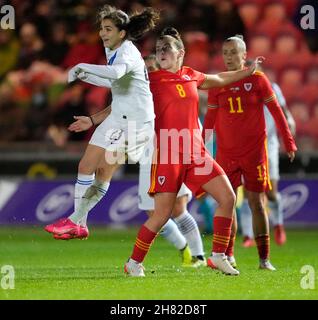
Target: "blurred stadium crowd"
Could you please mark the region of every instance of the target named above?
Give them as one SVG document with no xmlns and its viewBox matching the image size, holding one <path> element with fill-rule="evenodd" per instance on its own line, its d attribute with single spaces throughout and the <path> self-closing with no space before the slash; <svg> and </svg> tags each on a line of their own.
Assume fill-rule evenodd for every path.
<svg viewBox="0 0 318 320">
<path fill-rule="evenodd" d="M 96 8 L 106 1 L 96 0 L 57 0 L 27 1 L 13 0 L 0 3 L 13 5 L 15 9 L 16 30 L 0 30 L 0 142 L 5 143 L 16 141 L 38 141 L 53 142 L 58 146 L 64 146 L 68 141 L 87 140 L 91 132 L 80 134 L 71 134 L 65 129 L 75 116 L 94 113 L 102 109 L 110 100 L 109 90 L 77 82 L 71 85 L 67 84 L 67 69 L 81 62 L 97 64 L 106 63 L 104 51 L 99 38 L 95 17 Z M 280 85 L 297 125 L 297 142 L 300 150 L 311 151 L 318 148 L 318 58 L 317 33 L 304 33 L 300 26 L 300 8 L 304 2 L 296 0 L 283 0 L 279 1 L 265 0 L 151 0 L 138 1 L 119 0 L 106 2 L 130 12 L 142 9 L 145 5 L 162 9 L 161 20 L 157 33 L 165 26 L 175 26 L 183 35 L 187 53 L 185 64 L 204 72 L 215 72 L 224 71 L 221 53 L 221 44 L 224 39 L 235 34 L 243 34 L 248 44 L 249 57 L 260 55 L 267 57 L 263 68 L 270 78 Z M 137 43 L 143 55 L 152 54 L 156 33 L 151 33 Z"/>
</svg>

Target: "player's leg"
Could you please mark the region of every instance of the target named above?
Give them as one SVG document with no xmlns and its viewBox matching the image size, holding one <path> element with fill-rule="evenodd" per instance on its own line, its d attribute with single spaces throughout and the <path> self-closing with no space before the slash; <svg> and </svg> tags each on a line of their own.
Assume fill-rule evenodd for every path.
<svg viewBox="0 0 318 320">
<path fill-rule="evenodd" d="M 187 170 L 186 177 L 184 182 L 192 191 L 197 196 L 203 195 L 205 192 L 212 196 L 216 201 L 218 205 L 215 211 L 213 221 L 214 227 L 212 247 L 212 253 L 207 262 L 208 266 L 212 268 L 216 268 L 229 275 L 238 275 L 240 272 L 232 267 L 226 257 L 225 253 L 229 244 L 231 233 L 231 228 L 233 220 L 234 209 L 236 198 L 230 182 L 224 171 L 218 163 L 206 152 L 200 157 L 196 157 L 193 162 L 192 166 Z"/>
<path fill-rule="evenodd" d="M 229 244 L 231 235 L 231 228 L 233 220 L 235 201 L 235 195 L 228 179 L 225 175 L 219 175 L 202 186 L 202 189 L 209 193 L 217 202 L 218 206 L 216 209 L 214 217 L 214 228 L 213 239 L 212 254 L 208 261 L 208 265 L 213 268 L 215 267 L 227 274 L 232 275 L 237 275 L 240 273 L 231 266 L 225 254 Z"/>
<path fill-rule="evenodd" d="M 154 198 L 149 196 L 148 191 L 150 187 L 151 167 L 151 162 L 153 150 L 152 142 L 147 147 L 140 161 L 139 171 L 138 192 L 139 203 L 138 204 L 139 209 L 147 212 L 148 216 L 151 216 L 154 212 Z M 162 236 L 175 247 L 180 251 L 181 256 L 183 265 L 187 265 L 192 263 L 192 258 L 190 249 L 185 238 L 181 233 L 176 224 L 172 219 L 169 219 L 160 231 L 160 235 Z"/>
<path fill-rule="evenodd" d="M 198 213 L 202 215 L 204 220 L 204 233 L 208 234 L 212 234 L 213 230 L 213 217 L 215 209 L 215 200 L 212 198 L 208 196 L 203 196 L 198 200 L 199 202 Z"/>
<path fill-rule="evenodd" d="M 82 158 L 79 163 L 78 170 L 78 175 L 77 180 L 75 185 L 74 196 L 74 213 L 66 219 L 61 219 L 58 221 L 45 227 L 45 230 L 51 233 L 64 229 L 65 230 L 70 230 L 75 229 L 78 234 L 78 238 L 86 238 L 88 235 L 88 231 L 85 224 L 81 224 L 77 218 L 76 214 L 78 210 L 80 201 L 89 187 L 91 186 L 94 181 L 95 177 L 95 172 L 101 159 L 103 158 L 105 153 L 105 148 L 100 147 L 89 143 Z M 72 238 L 71 236 L 66 238 Z"/>
<path fill-rule="evenodd" d="M 269 270 L 274 271 L 275 269 L 269 262 L 270 249 L 270 245 L 269 226 L 268 217 L 265 211 L 265 192 L 254 192 L 246 190 L 246 193 L 253 216 L 253 228 L 260 261 L 260 268 Z"/>
<path fill-rule="evenodd" d="M 173 209 L 172 216 L 182 234 L 185 238 L 190 248 L 193 258 L 192 263 L 188 265 L 194 267 L 206 266 L 206 261 L 204 255 L 203 245 L 200 232 L 197 223 L 187 209 L 188 197 L 189 197 L 188 193 L 192 194 L 189 189 L 183 184 L 178 194 L 184 194 L 177 198 Z M 188 190 L 189 192 L 185 191 Z"/>
<path fill-rule="evenodd" d="M 125 272 L 133 276 L 144 276 L 142 263 L 151 246 L 152 242 L 158 233 L 171 216 L 172 211 L 176 200 L 177 193 L 182 185 L 182 181 L 185 171 L 185 167 L 181 164 L 172 164 L 163 162 L 159 151 L 154 153 L 152 162 L 150 187 L 148 193 L 154 196 L 154 204 L 155 202 L 154 214 L 141 226 L 136 239 L 132 254 L 125 266 Z"/>
<path fill-rule="evenodd" d="M 229 262 L 233 268 L 237 268 L 237 264 L 234 255 L 234 249 L 236 236 L 238 227 L 236 210 L 234 209 L 235 211 L 233 216 L 233 220 L 230 237 L 229 243 L 225 253 Z"/>
<path fill-rule="evenodd" d="M 163 226 L 169 219 L 175 202 L 177 193 L 164 192 L 162 193 L 157 193 L 154 195 L 155 201 L 155 210 L 153 215 L 149 217 L 147 221 L 142 225 L 137 235 L 137 238 L 133 250 L 132 254 L 128 261 L 125 265 L 125 273 L 132 276 L 140 277 L 144 276 L 144 269 L 142 263 L 146 255 L 150 249 L 151 245 L 155 238 L 157 234 Z"/>
<path fill-rule="evenodd" d="M 87 189 L 80 202 L 77 210 L 74 212 L 72 221 L 86 225 L 87 217 L 88 214 L 95 206 L 106 194 L 108 190 L 112 177 L 115 172 L 120 166 L 123 160 L 119 160 L 124 158 L 123 152 L 122 154 L 105 150 L 104 157 L 101 158 L 96 171 L 96 176 L 94 181 L 91 186 Z M 118 161 L 109 161 L 110 158 L 113 159 L 118 156 Z"/>
<path fill-rule="evenodd" d="M 180 253 L 182 261 L 182 265 L 184 266 L 191 265 L 192 263 L 192 257 L 190 249 L 186 239 L 182 234 L 178 228 L 177 224 L 170 218 L 167 222 L 161 229 L 159 233 L 162 236 L 177 249 L 181 252 Z M 154 211 L 155 210 L 151 210 L 147 211 L 147 213 L 148 217 L 149 216 L 153 215 Z"/>
<path fill-rule="evenodd" d="M 224 170 L 220 166 L 206 151 L 203 158 L 199 157 L 194 159 L 193 164 L 187 171 L 186 176 L 185 183 L 192 191 L 196 196 L 200 196 L 205 192 L 212 196 L 216 200 L 218 207 L 216 208 L 213 221 L 214 227 L 212 247 L 212 252 L 207 262 L 209 267 L 218 269 L 226 274 L 233 275 L 238 275 L 239 271 L 235 270 L 230 264 L 225 254 L 230 240 L 232 222 L 236 197 L 229 180 L 225 174 Z"/>
<path fill-rule="evenodd" d="M 121 161 L 115 162 L 114 163 L 107 160 L 108 158 L 114 159 L 114 157 L 124 157 L 124 154 L 111 152 L 106 150 L 97 167 L 95 179 L 85 192 L 80 201 L 77 208 L 68 220 L 68 223 L 59 227 L 55 227 L 54 232 L 54 238 L 58 240 L 68 240 L 76 238 L 84 238 L 83 233 L 85 233 L 87 238 L 88 234 L 88 230 L 86 226 L 87 215 L 106 194 L 109 187 L 111 178 L 115 171 L 119 168 Z"/>
<path fill-rule="evenodd" d="M 274 236 L 275 242 L 279 245 L 283 245 L 286 241 L 286 234 L 284 229 L 283 220 L 283 213 L 282 211 L 280 195 L 278 191 L 279 171 L 279 147 L 278 140 L 274 139 L 267 140 L 268 154 L 269 170 L 270 178 L 272 189 L 267 191 L 266 193 L 268 201 L 268 206 L 270 210 L 270 215 L 269 217 L 274 227 Z"/>
<path fill-rule="evenodd" d="M 268 206 L 270 210 L 270 220 L 272 223 L 274 227 L 274 237 L 276 244 L 281 245 L 282 245 L 286 242 L 287 238 L 286 237 L 286 233 L 284 227 L 283 214 L 281 206 L 281 202 L 280 195 L 278 191 L 278 181 L 272 179 L 271 182 L 272 190 L 270 190 L 266 193 L 268 200 Z"/>
<path fill-rule="evenodd" d="M 270 237 L 268 216 L 265 209 L 265 192 L 270 186 L 268 167 L 267 149 L 264 140 L 264 146 L 261 146 L 252 151 L 239 161 L 242 168 L 246 195 L 253 215 L 253 228 L 255 240 L 257 247 L 260 263 L 260 268 L 273 271 L 275 268 L 271 264 L 269 260 L 270 252 Z"/>
<path fill-rule="evenodd" d="M 240 211 L 240 220 L 242 232 L 243 240 L 242 246 L 246 248 L 251 247 L 255 245 L 254 239 L 253 226 L 252 213 L 248 203 L 248 199 L 246 198 L 246 194 L 244 191 L 244 197 Z"/>
</svg>

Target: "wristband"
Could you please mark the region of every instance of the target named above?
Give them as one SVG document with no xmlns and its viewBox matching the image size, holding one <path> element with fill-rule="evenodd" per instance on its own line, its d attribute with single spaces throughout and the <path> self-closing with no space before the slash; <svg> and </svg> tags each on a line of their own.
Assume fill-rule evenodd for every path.
<svg viewBox="0 0 318 320">
<path fill-rule="evenodd" d="M 95 126 L 95 124 L 92 117 L 93 116 L 89 116 L 89 117 L 91 121 L 93 126 Z"/>
</svg>

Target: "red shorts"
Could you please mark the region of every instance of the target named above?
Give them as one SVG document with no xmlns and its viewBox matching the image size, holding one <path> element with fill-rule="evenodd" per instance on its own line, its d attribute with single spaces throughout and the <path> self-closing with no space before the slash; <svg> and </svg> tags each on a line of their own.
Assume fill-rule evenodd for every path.
<svg viewBox="0 0 318 320">
<path fill-rule="evenodd" d="M 170 192 L 177 193 L 184 182 L 196 197 L 202 196 L 205 192 L 202 186 L 214 178 L 220 175 L 225 175 L 225 173 L 215 160 L 206 152 L 203 157 L 200 157 L 200 161 L 191 156 L 190 163 L 185 164 L 181 163 L 174 164 L 169 161 L 170 163 L 163 164 L 158 161 L 153 162 L 151 170 L 151 184 L 148 192 L 152 197 L 155 193 Z M 159 155 L 157 155 L 157 159 L 159 159 Z M 180 154 L 180 159 L 182 155 Z"/>
<path fill-rule="evenodd" d="M 243 184 L 246 190 L 259 193 L 264 192 L 271 189 L 270 178 L 269 176 L 268 165 L 267 148 L 265 144 L 265 146 L 255 149 L 242 157 L 233 157 L 226 154 L 221 151 L 217 151 L 216 160 L 224 170 L 228 177 L 231 183 L 234 190 Z"/>
</svg>

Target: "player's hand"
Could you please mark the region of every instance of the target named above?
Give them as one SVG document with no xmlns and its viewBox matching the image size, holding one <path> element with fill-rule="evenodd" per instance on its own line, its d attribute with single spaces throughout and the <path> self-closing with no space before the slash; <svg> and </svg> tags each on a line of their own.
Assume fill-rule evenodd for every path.
<svg viewBox="0 0 318 320">
<path fill-rule="evenodd" d="M 249 68 L 250 68 L 251 74 L 252 74 L 257 70 L 258 66 L 264 62 L 265 61 L 265 57 L 263 56 L 257 56 Z"/>
<path fill-rule="evenodd" d="M 75 66 L 69 70 L 68 75 L 68 82 L 72 82 L 79 78 L 80 79 L 82 80 L 82 77 L 84 77 L 84 73 L 85 74 L 81 68 L 80 69 L 79 65 L 77 65 Z"/>
<path fill-rule="evenodd" d="M 294 119 L 290 117 L 287 120 L 288 125 L 290 130 L 293 137 L 295 137 L 296 133 L 296 124 Z"/>
<path fill-rule="evenodd" d="M 76 132 L 80 132 L 85 131 L 92 127 L 93 126 L 92 122 L 90 118 L 86 116 L 74 116 L 74 119 L 76 119 L 68 128 L 69 131 Z"/>
<path fill-rule="evenodd" d="M 290 160 L 290 162 L 294 162 L 293 161 L 295 157 L 295 152 L 293 151 L 289 151 L 291 152 L 287 152 L 287 154 Z"/>
</svg>

